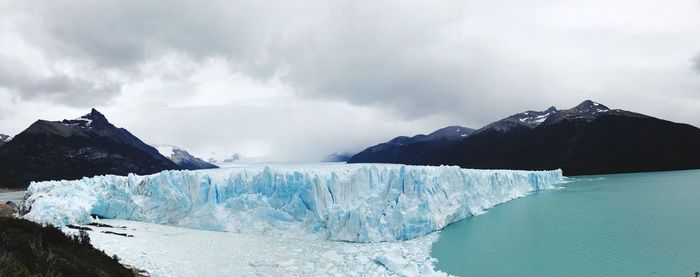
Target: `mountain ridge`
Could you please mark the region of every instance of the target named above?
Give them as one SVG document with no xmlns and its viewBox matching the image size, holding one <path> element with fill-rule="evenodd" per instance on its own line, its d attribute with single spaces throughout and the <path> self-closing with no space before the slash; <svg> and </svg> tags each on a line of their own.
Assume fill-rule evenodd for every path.
<svg viewBox="0 0 700 277">
<path fill-rule="evenodd" d="M 470 136 L 474 131 L 474 129 L 455 125 L 439 129 L 427 135 L 421 134 L 412 137 L 402 136 L 397 137 L 387 142 L 378 144 L 370 147 L 350 157 L 347 163 L 354 163 L 364 160 L 382 160 L 390 163 L 393 162 L 413 164 L 415 161 L 419 161 L 429 148 L 439 147 L 441 145 L 448 145 L 466 138 Z"/>
<path fill-rule="evenodd" d="M 541 117 L 535 127 L 513 122 L 530 111 L 510 116 L 491 123 L 476 131 L 465 140 L 445 145 L 429 145 L 424 147 L 421 153 L 395 153 L 394 156 L 405 158 L 392 160 L 379 156 L 357 155 L 350 159 L 349 163 L 368 162 L 383 162 L 423 165 L 456 165 L 467 168 L 540 170 L 561 168 L 566 175 L 582 175 L 700 168 L 700 144 L 700 129 L 687 124 L 676 123 L 633 112 L 609 108 L 602 104 L 587 100 L 570 109 L 560 110 L 552 107 L 542 112 L 536 112 L 535 117 L 543 115 L 550 111 L 549 115 Z"/>
<path fill-rule="evenodd" d="M 146 144 L 124 128 L 118 128 L 110 123 L 105 116 L 94 108 L 89 113 L 76 119 L 57 121 L 38 120 L 7 143 L 0 147 L 0 180 L 0 187 L 25 187 L 32 181 L 71 179 L 107 174 L 125 175 L 129 173 L 150 174 L 169 169 L 180 169 L 180 167 L 162 155 L 154 148 Z"/>
</svg>

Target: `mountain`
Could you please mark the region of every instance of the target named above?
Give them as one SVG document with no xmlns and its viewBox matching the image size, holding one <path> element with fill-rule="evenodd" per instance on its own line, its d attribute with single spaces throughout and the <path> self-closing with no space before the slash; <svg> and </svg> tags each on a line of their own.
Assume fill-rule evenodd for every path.
<svg viewBox="0 0 700 277">
<path fill-rule="evenodd" d="M 587 100 L 570 109 L 558 110 L 553 107 L 541 112 L 530 111 L 514 115 L 490 124 L 476 131 L 464 140 L 437 148 L 433 148 L 418 159 L 386 160 L 375 160 L 371 162 L 394 162 L 412 164 L 437 165 L 456 165 L 467 168 L 486 168 L 539 170 L 561 168 L 566 175 L 580 175 L 667 170 L 693 169 L 700 168 L 700 129 L 690 125 L 672 122 L 629 111 L 609 108 L 602 104 Z M 354 157 L 351 161 L 365 162 Z"/>
<path fill-rule="evenodd" d="M 154 148 L 146 144 L 125 129 L 115 127 L 97 110 L 93 109 L 90 113 L 79 118 L 71 120 L 55 121 L 38 120 L 0 148 L 0 187 L 25 187 L 32 181 L 74 179 L 105 174 L 125 175 L 129 173 L 150 174 L 169 169 L 180 169 L 180 167 L 162 155 Z"/>
<path fill-rule="evenodd" d="M 218 166 L 212 164 L 204 161 L 198 158 L 193 156 L 185 150 L 177 146 L 171 145 L 157 144 L 152 146 L 159 150 L 157 151 L 161 154 L 172 161 L 180 167 L 180 168 L 189 170 L 206 169 L 218 168 Z"/>
<path fill-rule="evenodd" d="M 460 126 L 450 126 L 438 130 L 428 135 L 418 135 L 411 137 L 401 136 L 393 139 L 387 142 L 370 147 L 359 153 L 351 157 L 347 163 L 371 162 L 394 163 L 417 164 L 430 152 L 466 139 L 475 131 L 472 129 Z"/>
<path fill-rule="evenodd" d="M 352 153 L 346 152 L 335 152 L 323 158 L 323 162 L 347 162 L 353 155 Z"/>
<path fill-rule="evenodd" d="M 0 146 L 1 146 L 8 142 L 13 138 L 7 135 L 1 134 L 0 135 Z"/>
<path fill-rule="evenodd" d="M 544 111 L 532 111 L 532 110 L 510 116 L 504 119 L 489 124 L 484 127 L 479 129 L 474 132 L 476 134 L 490 131 L 494 131 L 506 133 L 523 129 L 532 129 L 538 126 L 546 120 L 551 115 L 558 113 L 557 108 L 553 106 Z"/>
</svg>

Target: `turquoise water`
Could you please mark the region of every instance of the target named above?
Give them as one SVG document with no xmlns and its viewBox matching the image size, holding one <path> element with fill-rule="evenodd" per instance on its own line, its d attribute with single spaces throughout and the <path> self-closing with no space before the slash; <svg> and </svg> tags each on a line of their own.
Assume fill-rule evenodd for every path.
<svg viewBox="0 0 700 277">
<path fill-rule="evenodd" d="M 590 176 L 569 178 L 572 182 L 560 185 L 564 188 L 534 194 L 490 209 L 487 213 L 450 225 L 442 231 L 439 240 L 432 246 L 432 256 L 439 260 L 435 266 L 441 271 L 460 276 L 689 276 L 694 276 L 695 271 L 700 271 L 700 170 L 686 171 Z"/>
</svg>

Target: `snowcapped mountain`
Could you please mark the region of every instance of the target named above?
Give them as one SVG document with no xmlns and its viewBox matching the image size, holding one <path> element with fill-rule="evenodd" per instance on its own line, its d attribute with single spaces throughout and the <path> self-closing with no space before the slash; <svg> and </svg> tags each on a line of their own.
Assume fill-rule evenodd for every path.
<svg viewBox="0 0 700 277">
<path fill-rule="evenodd" d="M 412 164 L 412 161 L 417 161 L 428 151 L 433 151 L 433 148 L 439 148 L 468 138 L 474 131 L 474 129 L 458 126 L 450 126 L 437 130 L 427 135 L 422 134 L 411 137 L 401 136 L 393 139 L 387 142 L 370 147 L 351 157 L 348 161 L 349 163 L 366 162 L 397 163 L 405 163 Z"/>
<path fill-rule="evenodd" d="M 515 129 L 523 128 L 532 129 L 538 126 L 547 120 L 552 115 L 559 113 L 556 107 L 553 106 L 543 111 L 532 111 L 532 110 L 512 115 L 506 118 L 489 124 L 473 132 L 476 134 L 491 131 L 495 131 L 505 133 L 509 132 Z"/>
<path fill-rule="evenodd" d="M 177 146 L 172 145 L 160 144 L 151 145 L 156 148 L 160 154 L 168 158 L 183 169 L 191 170 L 204 169 L 218 168 L 218 166 L 212 164 L 204 161 L 192 155 L 185 150 Z"/>
<path fill-rule="evenodd" d="M 473 133 L 474 129 L 469 128 L 460 126 L 449 126 L 444 128 L 437 130 L 427 135 L 417 135 L 412 138 L 413 141 L 441 141 L 439 140 L 456 141 L 461 140 L 467 137 Z"/>
<path fill-rule="evenodd" d="M 377 146 L 371 147 L 351 158 L 349 162 L 383 162 L 428 165 L 458 165 L 462 167 L 489 169 L 495 168 L 536 170 L 561 168 L 568 175 L 596 174 L 700 168 L 700 133 L 700 129 L 690 125 L 675 123 L 628 111 L 610 108 L 597 102 L 587 100 L 572 108 L 561 110 L 551 107 L 543 111 L 528 111 L 513 115 L 485 126 L 463 140 L 443 145 L 432 145 L 419 149 L 407 148 L 395 150 L 391 155 L 373 155 L 371 151 L 376 151 Z"/>
<path fill-rule="evenodd" d="M 0 135 L 0 146 L 1 146 L 6 143 L 10 141 L 12 138 L 12 137 L 7 135 L 1 134 Z"/>
<path fill-rule="evenodd" d="M 75 179 L 104 174 L 125 175 L 129 173 L 149 174 L 168 169 L 180 169 L 180 167 L 162 155 L 154 148 L 144 143 L 125 129 L 116 127 L 109 122 L 104 115 L 93 108 L 90 113 L 75 119 L 58 121 L 38 120 L 0 148 L 0 187 L 26 187 L 32 181 Z"/>
<path fill-rule="evenodd" d="M 489 124 L 484 127 L 479 129 L 474 132 L 476 134 L 493 131 L 504 133 L 521 130 L 533 129 L 541 125 L 548 125 L 555 124 L 563 120 L 581 120 L 589 122 L 594 120 L 604 114 L 611 114 L 627 116 L 645 117 L 643 115 L 621 110 L 612 110 L 602 104 L 594 102 L 590 100 L 586 100 L 571 109 L 559 110 L 553 106 L 543 111 L 528 111 L 512 115 L 508 117 Z"/>
<path fill-rule="evenodd" d="M 586 100 L 580 104 L 570 109 L 562 110 L 552 114 L 550 118 L 542 123 L 545 125 L 553 125 L 561 122 L 565 120 L 570 121 L 578 121 L 591 122 L 602 116 L 620 116 L 634 118 L 651 118 L 651 117 L 641 114 L 623 110 L 615 109 L 610 109 L 606 106 L 602 104 L 594 102 L 590 100 Z"/>
</svg>

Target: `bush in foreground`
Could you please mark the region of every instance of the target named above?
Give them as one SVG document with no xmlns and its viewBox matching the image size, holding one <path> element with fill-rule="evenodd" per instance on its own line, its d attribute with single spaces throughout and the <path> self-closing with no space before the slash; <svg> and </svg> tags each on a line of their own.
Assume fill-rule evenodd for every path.
<svg viewBox="0 0 700 277">
<path fill-rule="evenodd" d="M 22 219 L 0 217 L 0 276 L 127 276 L 134 276 L 133 272 L 122 265 L 117 260 L 94 248 L 90 243 L 89 237 L 85 231 L 81 231 L 79 236 L 72 237 L 68 236 L 59 229 L 52 226 L 44 226 Z"/>
</svg>

